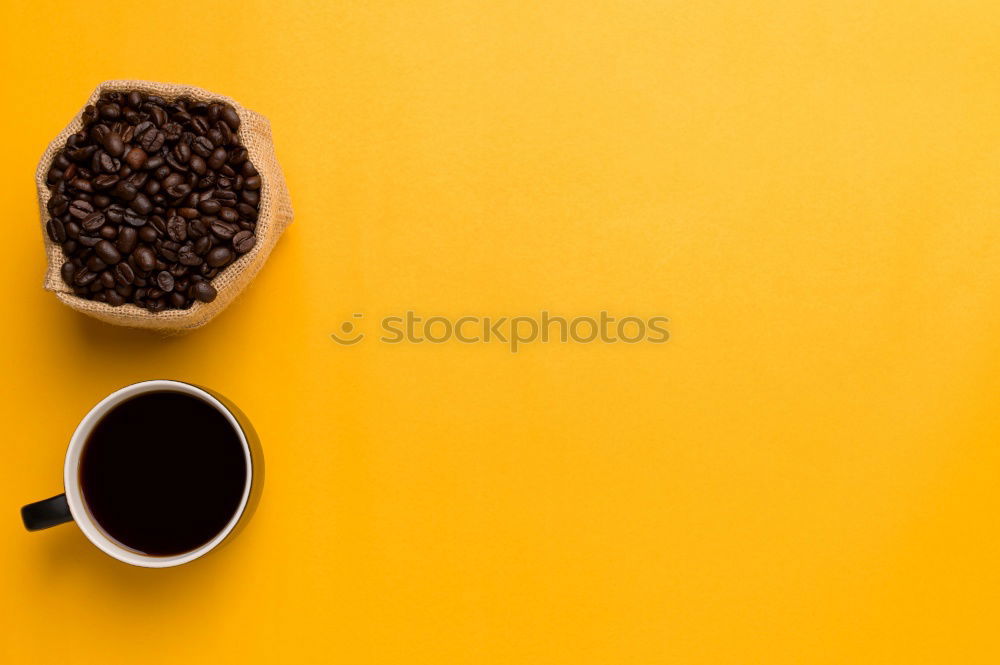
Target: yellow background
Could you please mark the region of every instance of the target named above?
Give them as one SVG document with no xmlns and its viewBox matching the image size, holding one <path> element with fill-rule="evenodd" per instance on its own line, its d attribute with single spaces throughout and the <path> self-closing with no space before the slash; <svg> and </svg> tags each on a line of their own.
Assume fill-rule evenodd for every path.
<svg viewBox="0 0 1000 665">
<path fill-rule="evenodd" d="M 864 663 L 996 663 L 1000 614 L 1000 250 L 1000 4 L 993 1 L 517 2 L 5 2 L 0 12 L 2 240 L 0 271 L 3 450 L 0 477 L 0 660 L 6 663 Z M 37 158 L 99 80 L 137 78 L 191 83 L 232 96 L 270 118 L 298 217 L 258 278 L 237 303 L 203 330 L 172 340 L 104 326 L 65 308 L 40 288 L 44 263 L 32 181 Z M 59 492 L 63 451 L 76 422 L 104 395 L 126 383 L 170 377 L 212 386 L 244 408 L 264 440 L 268 477 L 260 510 L 236 542 L 193 565 L 161 572 L 127 567 L 100 554 L 72 525 L 30 535 L 19 525 L 18 506 Z M 423 314 L 659 314 L 671 317 L 668 345 L 529 345 L 515 356 L 501 345 L 334 345 L 328 335 L 355 311 L 372 319 L 411 308 Z"/>
</svg>

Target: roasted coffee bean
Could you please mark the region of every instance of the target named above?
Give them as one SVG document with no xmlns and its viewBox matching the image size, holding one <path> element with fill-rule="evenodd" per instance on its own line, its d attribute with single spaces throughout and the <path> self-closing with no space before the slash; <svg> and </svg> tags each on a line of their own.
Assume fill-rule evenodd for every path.
<svg viewBox="0 0 1000 665">
<path fill-rule="evenodd" d="M 235 209 L 231 207 L 224 207 L 219 210 L 218 217 L 226 223 L 233 224 L 239 220 L 239 216 Z"/>
<path fill-rule="evenodd" d="M 214 149 L 214 145 L 210 139 L 204 136 L 198 136 L 191 142 L 191 149 L 194 153 L 203 158 L 208 159 L 211 155 Z"/>
<path fill-rule="evenodd" d="M 97 177 L 93 180 L 94 187 L 101 191 L 109 188 L 119 182 L 120 179 L 118 175 L 105 174 Z"/>
<path fill-rule="evenodd" d="M 107 270 L 105 270 L 100 273 L 99 278 L 101 285 L 106 289 L 112 289 L 115 285 L 115 279 L 112 273 Z"/>
<path fill-rule="evenodd" d="M 252 231 L 243 230 L 233 236 L 232 242 L 235 251 L 241 254 L 249 252 L 256 245 L 256 236 Z"/>
<path fill-rule="evenodd" d="M 50 238 L 53 242 L 60 243 L 64 242 L 67 238 L 65 228 L 62 222 L 57 219 L 51 219 L 47 222 L 46 227 L 47 231 Z"/>
<path fill-rule="evenodd" d="M 126 299 L 121 294 L 114 290 L 107 290 L 105 293 L 106 298 L 105 300 L 107 304 L 113 307 L 117 307 L 126 304 Z"/>
<path fill-rule="evenodd" d="M 204 159 L 200 155 L 194 154 L 191 158 L 188 163 L 189 168 L 195 173 L 202 176 L 207 170 L 207 165 Z"/>
<path fill-rule="evenodd" d="M 149 176 L 147 172 L 137 172 L 129 176 L 129 182 L 133 184 L 137 189 L 137 190 L 142 188 L 147 180 Z"/>
<path fill-rule="evenodd" d="M 101 260 L 110 265 L 113 265 L 119 263 L 121 259 L 121 255 L 116 247 L 109 240 L 103 239 L 95 245 L 94 249 L 95 253 Z"/>
<path fill-rule="evenodd" d="M 212 237 L 208 235 L 205 235 L 197 239 L 197 240 L 194 244 L 194 251 L 200 256 L 204 256 L 210 251 L 214 244 Z"/>
<path fill-rule="evenodd" d="M 104 134 L 102 142 L 104 148 L 111 157 L 121 157 L 125 151 L 125 145 L 120 134 L 114 131 L 110 131 Z"/>
<path fill-rule="evenodd" d="M 107 263 L 106 263 L 96 255 L 91 255 L 86 262 L 86 266 L 91 270 L 95 272 L 99 272 L 107 268 Z"/>
<path fill-rule="evenodd" d="M 138 193 L 138 187 L 129 181 L 119 181 L 112 191 L 113 196 L 124 202 L 130 202 L 135 198 Z"/>
<path fill-rule="evenodd" d="M 145 245 L 142 245 L 137 248 L 133 254 L 135 256 L 136 262 L 140 270 L 144 272 L 150 271 L 155 267 L 156 259 L 155 254 L 151 248 Z"/>
<path fill-rule="evenodd" d="M 124 158 L 126 163 L 134 170 L 139 170 L 147 163 L 148 156 L 145 150 L 139 146 L 132 146 Z"/>
<path fill-rule="evenodd" d="M 217 170 L 222 167 L 225 163 L 228 155 L 225 149 L 220 146 L 213 151 L 208 159 L 208 167 L 213 170 Z"/>
<path fill-rule="evenodd" d="M 82 219 L 86 217 L 94 211 L 93 207 L 87 200 L 77 199 L 72 202 L 69 206 L 69 214 L 76 219 Z"/>
<path fill-rule="evenodd" d="M 139 229 L 138 236 L 140 240 L 146 243 L 152 243 L 157 239 L 158 235 L 155 229 L 149 225 L 145 225 Z"/>
<path fill-rule="evenodd" d="M 230 106 L 226 105 L 221 114 L 221 118 L 229 127 L 233 132 L 237 131 L 240 125 L 240 118 L 234 109 Z"/>
<path fill-rule="evenodd" d="M 49 200 L 47 204 L 47 209 L 52 216 L 62 216 L 68 211 L 69 203 L 67 199 L 62 194 L 54 194 Z"/>
<path fill-rule="evenodd" d="M 157 276 L 156 281 L 161 291 L 169 293 L 174 289 L 175 283 L 173 275 L 167 271 L 161 271 Z"/>
<path fill-rule="evenodd" d="M 203 214 L 210 215 L 216 215 L 221 209 L 221 204 L 216 199 L 204 199 L 198 204 L 198 208 Z"/>
<path fill-rule="evenodd" d="M 124 223 L 134 227 L 141 227 L 145 225 L 147 221 L 147 218 L 137 213 L 131 209 L 126 209 L 123 214 L 123 219 Z"/>
<path fill-rule="evenodd" d="M 167 228 L 165 220 L 161 216 L 157 215 L 154 215 L 149 218 L 149 225 L 153 227 L 156 232 L 158 236 L 162 236 L 166 235 Z"/>
<path fill-rule="evenodd" d="M 61 268 L 61 275 L 64 282 L 71 285 L 73 284 L 78 267 L 71 261 L 65 261 Z"/>
<path fill-rule="evenodd" d="M 253 222 L 257 220 L 258 213 L 256 207 L 245 203 L 239 203 L 236 207 L 238 213 L 241 218 Z"/>
<path fill-rule="evenodd" d="M 188 225 L 188 232 L 189 238 L 197 239 L 209 233 L 209 222 L 208 220 L 213 218 L 198 218 L 190 221 Z"/>
<path fill-rule="evenodd" d="M 128 226 L 124 226 L 119 229 L 116 243 L 116 247 L 122 254 L 127 255 L 132 253 L 138 241 L 138 233 L 135 228 Z"/>
<path fill-rule="evenodd" d="M 74 283 L 78 286 L 85 287 L 90 285 L 98 277 L 97 273 L 92 271 L 85 267 L 78 269 L 74 277 Z"/>
<path fill-rule="evenodd" d="M 237 232 L 237 228 L 234 224 L 224 221 L 217 221 L 212 223 L 210 228 L 212 233 L 219 238 L 225 240 L 232 239 Z"/>
<path fill-rule="evenodd" d="M 183 243 L 187 237 L 187 222 L 179 216 L 175 215 L 168 220 L 167 225 L 167 234 L 174 242 Z"/>
<path fill-rule="evenodd" d="M 81 234 L 78 238 L 78 241 L 83 247 L 90 248 L 94 246 L 101 241 L 100 237 Z"/>
<path fill-rule="evenodd" d="M 147 196 L 140 191 L 129 204 L 129 206 L 132 210 L 141 215 L 148 215 L 152 212 L 153 206 L 151 202 Z"/>
<path fill-rule="evenodd" d="M 207 263 L 213 267 L 219 267 L 227 265 L 233 258 L 233 253 L 228 247 L 220 246 L 212 249 L 207 253 L 206 258 Z"/>
<path fill-rule="evenodd" d="M 131 285 L 135 278 L 135 274 L 131 266 L 126 262 L 119 262 L 115 268 L 115 277 L 118 282 L 123 285 Z"/>
<path fill-rule="evenodd" d="M 189 266 L 196 266 L 202 264 L 202 258 L 196 254 L 192 245 L 188 244 L 181 247 L 177 252 L 178 260 L 182 265 Z"/>
<path fill-rule="evenodd" d="M 214 194 L 214 196 L 222 205 L 231 206 L 236 204 L 237 196 L 235 192 L 228 190 L 217 190 Z"/>
<path fill-rule="evenodd" d="M 199 281 L 190 287 L 190 295 L 197 300 L 203 302 L 208 303 L 213 302 L 217 295 L 216 289 L 207 281 Z"/>
<path fill-rule="evenodd" d="M 92 232 L 101 228 L 105 223 L 106 218 L 103 212 L 96 211 L 89 214 L 81 220 L 81 224 L 83 229 L 88 232 Z"/>
<path fill-rule="evenodd" d="M 113 240 L 117 237 L 118 233 L 118 227 L 108 224 L 106 224 L 100 228 L 98 234 L 102 238 L 108 240 Z"/>
<path fill-rule="evenodd" d="M 139 145 L 147 154 L 151 154 L 160 150 L 164 145 L 166 138 L 164 132 L 154 128 L 150 128 L 141 135 L 139 139 Z"/>
</svg>

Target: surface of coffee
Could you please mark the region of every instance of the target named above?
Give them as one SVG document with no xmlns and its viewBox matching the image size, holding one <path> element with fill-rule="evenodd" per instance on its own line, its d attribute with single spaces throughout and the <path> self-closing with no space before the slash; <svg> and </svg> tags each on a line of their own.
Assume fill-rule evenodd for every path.
<svg viewBox="0 0 1000 665">
<path fill-rule="evenodd" d="M 84 501 L 93 518 L 110 537 L 129 548 L 151 556 L 171 556 L 191 551 L 207 543 L 224 529 L 238 510 L 247 484 L 248 470 L 242 442 L 230 421 L 212 405 L 187 393 L 160 391 L 142 394 L 118 405 L 96 425 L 83 449 L 79 474 Z"/>
<path fill-rule="evenodd" d="M 240 115 L 228 104 L 180 99 L 170 100 L 138 91 L 103 93 L 95 106 L 88 106 L 83 113 L 83 130 L 68 137 L 65 147 L 56 155 L 46 177 L 49 190 L 47 232 L 51 241 L 60 244 L 67 259 L 60 273 L 75 295 L 118 306 L 130 301 L 152 312 L 173 308 L 188 309 L 195 301 L 210 302 L 218 295 L 210 280 L 254 245 L 262 181 L 239 138 Z"/>
</svg>

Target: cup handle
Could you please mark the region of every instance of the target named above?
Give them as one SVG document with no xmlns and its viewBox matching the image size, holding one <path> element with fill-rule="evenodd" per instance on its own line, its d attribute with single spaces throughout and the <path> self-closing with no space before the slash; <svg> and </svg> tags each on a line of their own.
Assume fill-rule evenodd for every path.
<svg viewBox="0 0 1000 665">
<path fill-rule="evenodd" d="M 21 508 L 21 514 L 24 525 L 28 531 L 37 531 L 74 520 L 73 519 L 64 493 L 50 498 L 26 505 Z"/>
</svg>

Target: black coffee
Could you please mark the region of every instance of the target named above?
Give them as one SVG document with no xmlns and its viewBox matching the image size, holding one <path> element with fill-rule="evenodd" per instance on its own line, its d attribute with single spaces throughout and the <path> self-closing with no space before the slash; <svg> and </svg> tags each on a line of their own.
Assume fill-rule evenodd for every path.
<svg viewBox="0 0 1000 665">
<path fill-rule="evenodd" d="M 83 449 L 79 475 L 83 496 L 93 518 L 111 538 L 128 548 L 153 556 L 171 556 L 194 550 L 210 541 L 230 522 L 239 507 L 246 484 L 248 471 L 243 446 L 237 433 L 227 418 L 212 406 L 193 396 L 178 392 L 161 391 L 143 394 L 119 405 L 103 417 L 91 434 Z"/>
</svg>

